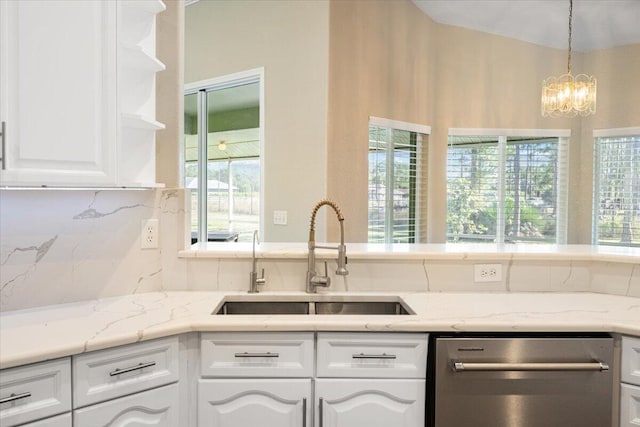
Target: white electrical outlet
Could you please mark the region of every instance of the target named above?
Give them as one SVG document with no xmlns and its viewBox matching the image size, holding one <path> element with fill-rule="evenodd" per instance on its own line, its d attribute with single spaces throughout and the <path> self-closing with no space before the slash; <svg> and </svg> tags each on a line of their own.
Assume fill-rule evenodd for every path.
<svg viewBox="0 0 640 427">
<path fill-rule="evenodd" d="M 142 220 L 141 233 L 141 249 L 151 249 L 158 248 L 159 240 L 159 223 L 158 219 L 149 219 L 145 220 Z"/>
<path fill-rule="evenodd" d="M 274 211 L 273 224 L 276 225 L 287 225 L 287 211 L 280 210 L 276 210 Z"/>
<path fill-rule="evenodd" d="M 502 281 L 502 264 L 474 264 L 474 282 L 498 282 Z"/>
</svg>

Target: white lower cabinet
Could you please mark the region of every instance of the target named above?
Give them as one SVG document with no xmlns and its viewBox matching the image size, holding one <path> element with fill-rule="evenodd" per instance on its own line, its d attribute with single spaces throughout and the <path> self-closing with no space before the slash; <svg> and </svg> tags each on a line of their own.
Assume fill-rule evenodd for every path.
<svg viewBox="0 0 640 427">
<path fill-rule="evenodd" d="M 178 404 L 179 400 L 178 385 L 174 384 L 112 400 L 80 409 L 74 410 L 74 427 L 105 427 L 110 426 L 145 427 L 149 426 L 168 427 L 176 427 L 180 425 Z"/>
<path fill-rule="evenodd" d="M 317 333 L 258 333 L 252 332 L 222 333 L 201 333 L 200 344 L 200 378 L 198 382 L 198 427 L 248 427 L 252 426 L 303 427 L 425 427 L 427 333 Z"/>
<path fill-rule="evenodd" d="M 640 338 L 624 336 L 622 340 L 621 386 L 620 393 L 620 427 L 640 427 Z"/>
<path fill-rule="evenodd" d="M 425 394 L 426 380 L 401 379 L 397 380 L 381 379 L 317 379 L 315 387 L 316 411 L 316 426 L 321 427 L 414 427 L 423 426 L 425 421 Z"/>
<path fill-rule="evenodd" d="M 426 370 L 428 335 L 416 333 L 341 333 L 322 332 L 317 335 L 317 378 L 315 386 L 316 427 L 425 427 Z"/>
<path fill-rule="evenodd" d="M 200 380 L 198 386 L 198 426 L 234 427 L 267 426 L 290 427 L 311 426 L 308 406 L 311 402 L 311 379 L 217 379 L 215 380 Z"/>
</svg>

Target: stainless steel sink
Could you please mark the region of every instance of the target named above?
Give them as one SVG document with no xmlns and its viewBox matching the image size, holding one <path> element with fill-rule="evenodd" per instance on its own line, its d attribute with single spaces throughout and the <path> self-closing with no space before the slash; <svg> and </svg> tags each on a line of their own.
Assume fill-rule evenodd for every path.
<svg viewBox="0 0 640 427">
<path fill-rule="evenodd" d="M 315 302 L 315 313 L 321 315 L 405 315 L 409 313 L 402 303 L 395 301 L 350 301 L 346 302 Z"/>
<path fill-rule="evenodd" d="M 241 297 L 237 299 L 230 297 L 225 300 L 211 313 L 217 315 L 404 315 L 415 314 L 398 298 L 380 298 L 368 299 L 364 297 L 349 298 L 332 296 L 318 296 L 311 299 L 304 298 L 291 300 L 277 300 L 272 297 L 245 299 Z"/>
<path fill-rule="evenodd" d="M 222 304 L 215 314 L 234 315 L 276 315 L 274 314 L 285 315 L 309 314 L 310 310 L 310 303 L 302 301 L 227 301 Z"/>
</svg>

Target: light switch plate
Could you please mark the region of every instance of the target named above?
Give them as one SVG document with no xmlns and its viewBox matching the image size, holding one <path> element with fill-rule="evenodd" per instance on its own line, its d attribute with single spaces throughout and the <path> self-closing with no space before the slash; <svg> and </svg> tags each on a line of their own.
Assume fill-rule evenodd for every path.
<svg viewBox="0 0 640 427">
<path fill-rule="evenodd" d="M 276 225 L 287 225 L 287 211 L 280 210 L 276 210 L 274 211 L 273 220 L 273 224 Z"/>
</svg>

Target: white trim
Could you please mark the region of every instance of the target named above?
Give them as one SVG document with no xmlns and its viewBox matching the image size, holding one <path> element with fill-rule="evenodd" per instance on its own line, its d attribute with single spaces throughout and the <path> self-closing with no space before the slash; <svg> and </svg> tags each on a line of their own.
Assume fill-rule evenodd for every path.
<svg viewBox="0 0 640 427">
<path fill-rule="evenodd" d="M 451 136 L 496 136 L 519 137 L 571 137 L 571 129 L 511 129 L 489 128 L 449 128 L 448 135 Z"/>
<path fill-rule="evenodd" d="M 507 137 L 503 135 L 498 137 L 498 164 L 499 166 L 497 172 L 497 192 L 496 196 L 497 200 L 496 235 L 495 243 L 499 244 L 504 244 L 505 230 L 505 224 L 506 220 L 505 209 L 506 200 L 505 195 L 506 184 L 505 180 L 507 157 L 506 151 L 507 145 Z"/>
<path fill-rule="evenodd" d="M 627 127 L 623 128 L 603 129 L 593 130 L 593 137 L 608 137 L 625 136 L 640 135 L 640 127 Z"/>
<path fill-rule="evenodd" d="M 227 87 L 233 87 L 247 84 L 263 80 L 264 76 L 264 67 L 261 67 L 226 75 L 189 83 L 184 85 L 184 95 L 195 93 L 199 90 L 212 88 L 219 89 L 223 89 Z"/>
<path fill-rule="evenodd" d="M 570 141 L 568 137 L 560 137 L 558 141 L 557 156 L 557 170 L 556 193 L 556 244 L 567 244 L 568 236 L 568 206 L 569 184 L 569 159 L 570 155 L 569 144 Z"/>
<path fill-rule="evenodd" d="M 420 133 L 429 135 L 431 132 L 431 127 L 429 126 L 406 122 L 371 116 L 369 116 L 369 125 L 391 128 L 398 130 Z"/>
</svg>

